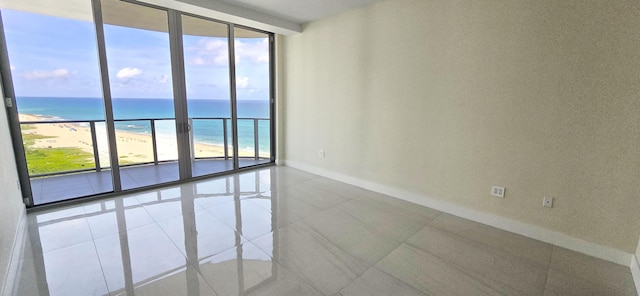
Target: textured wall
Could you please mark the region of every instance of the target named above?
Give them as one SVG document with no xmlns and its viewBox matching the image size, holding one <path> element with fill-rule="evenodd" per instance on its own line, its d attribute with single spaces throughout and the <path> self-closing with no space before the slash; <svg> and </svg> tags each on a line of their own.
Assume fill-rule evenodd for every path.
<svg viewBox="0 0 640 296">
<path fill-rule="evenodd" d="M 431 196 L 467 207 L 521 221 L 631 253 L 635 251 L 640 230 L 640 88 L 640 1 L 462 1 L 390 0 L 305 25 L 303 34 L 285 37 L 279 45 L 283 58 L 280 65 L 284 81 L 279 89 L 281 120 L 279 127 L 283 141 L 281 158 Z M 507 187 L 506 199 L 491 197 L 488 192 L 493 184 Z M 545 195 L 555 197 L 554 209 L 542 208 L 542 199 Z M 326 158 L 318 158 L 318 149 L 326 150 Z"/>
</svg>

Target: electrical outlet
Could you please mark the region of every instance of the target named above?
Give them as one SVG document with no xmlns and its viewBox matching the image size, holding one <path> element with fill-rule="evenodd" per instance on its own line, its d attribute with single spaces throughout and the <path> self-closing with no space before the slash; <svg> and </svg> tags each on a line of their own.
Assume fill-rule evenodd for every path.
<svg viewBox="0 0 640 296">
<path fill-rule="evenodd" d="M 492 185 L 491 194 L 492 195 L 498 197 L 504 198 L 505 196 L 505 187 L 493 186 Z"/>
<path fill-rule="evenodd" d="M 545 207 L 552 208 L 553 206 L 553 197 L 549 197 L 545 196 L 544 198 L 543 196 L 543 206 Z"/>
<path fill-rule="evenodd" d="M 319 150 L 318 155 L 320 158 L 325 158 L 325 151 L 323 150 Z"/>
</svg>

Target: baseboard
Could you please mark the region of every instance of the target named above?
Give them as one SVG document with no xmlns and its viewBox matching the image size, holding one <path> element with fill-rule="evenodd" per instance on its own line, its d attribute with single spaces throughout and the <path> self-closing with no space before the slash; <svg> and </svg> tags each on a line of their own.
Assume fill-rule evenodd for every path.
<svg viewBox="0 0 640 296">
<path fill-rule="evenodd" d="M 637 256 L 633 255 L 631 260 L 630 267 L 632 275 L 635 285 L 637 294 L 640 295 L 640 258 L 636 257 Z"/>
<path fill-rule="evenodd" d="M 487 213 L 441 200 L 425 195 L 415 193 L 370 181 L 342 174 L 290 160 L 281 160 L 279 165 L 284 165 L 332 179 L 393 197 L 424 206 L 467 219 L 494 227 L 578 252 L 618 264 L 628 266 L 633 255 L 613 248 L 586 241 L 566 234 L 550 230 L 493 214 Z"/>
<path fill-rule="evenodd" d="M 23 209 L 21 212 L 18 224 L 14 238 L 14 242 L 11 251 L 11 256 L 5 279 L 0 291 L 0 295 L 4 296 L 8 296 L 12 295 L 14 287 L 19 270 L 18 271 L 20 260 L 26 239 L 26 210 Z"/>
</svg>

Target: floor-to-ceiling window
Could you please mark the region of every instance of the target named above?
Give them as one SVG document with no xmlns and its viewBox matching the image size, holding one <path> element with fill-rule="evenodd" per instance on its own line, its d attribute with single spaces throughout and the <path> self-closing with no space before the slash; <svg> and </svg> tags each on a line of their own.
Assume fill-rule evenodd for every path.
<svg viewBox="0 0 640 296">
<path fill-rule="evenodd" d="M 116 142 L 122 189 L 128 189 L 179 180 L 177 139 L 175 120 L 174 101 L 167 11 L 116 0 L 101 0 L 109 78 L 116 132 Z M 174 164 L 157 165 L 170 162 Z"/>
<path fill-rule="evenodd" d="M 270 119 L 271 105 L 271 66 L 270 34 L 242 28 L 235 28 L 234 33 L 235 63 L 235 86 L 238 120 L 238 151 L 240 158 L 240 167 L 252 166 L 256 163 L 271 162 L 271 123 Z"/>
<path fill-rule="evenodd" d="M 224 171 L 233 170 L 233 151 L 232 146 L 233 134 L 231 126 L 231 100 L 229 74 L 230 56 L 228 38 L 228 25 L 192 16 L 182 16 L 183 44 L 188 114 L 192 128 L 190 136 L 190 146 L 194 163 L 192 167 L 193 175 L 198 176 Z M 207 161 L 212 159 L 225 160 L 213 162 Z"/>
<path fill-rule="evenodd" d="M 13 91 L 4 91 L 16 101 L 17 108 L 7 110 L 21 116 L 11 124 L 21 137 L 23 152 L 27 165 L 22 169 L 32 193 L 31 205 L 35 205 L 150 186 L 220 173 L 273 162 L 273 140 L 272 59 L 273 41 L 272 34 L 181 13 L 168 9 L 115 0 L 71 1 L 0 0 L 3 30 L 7 55 L 2 58 L 3 80 Z"/>
<path fill-rule="evenodd" d="M 26 5 L 17 1 L 6 1 L 2 3 L 2 18 L 11 74 L 13 78 L 13 88 L 19 114 L 20 126 L 33 198 L 33 202 L 37 204 L 112 191 L 111 175 L 100 168 L 109 167 L 109 153 L 104 122 L 104 104 L 101 94 L 100 73 L 91 5 L 90 1 L 69 2 L 62 0 L 53 0 L 39 5 Z M 91 172 L 99 178 L 90 178 L 83 172 Z M 65 176 L 64 183 L 54 176 Z"/>
</svg>

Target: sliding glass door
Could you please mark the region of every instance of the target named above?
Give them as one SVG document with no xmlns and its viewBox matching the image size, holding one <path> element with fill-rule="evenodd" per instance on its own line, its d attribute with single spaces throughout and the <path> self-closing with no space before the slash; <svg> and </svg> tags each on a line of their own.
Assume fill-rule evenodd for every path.
<svg viewBox="0 0 640 296">
<path fill-rule="evenodd" d="M 110 154 L 105 126 L 104 102 L 101 95 L 100 73 L 91 5 L 89 1 L 70 2 L 63 0 L 49 0 L 34 5 L 33 1 L 0 1 L 6 49 L 10 63 L 8 73 L 3 73 L 5 94 L 16 100 L 19 125 L 27 168 L 21 168 L 28 174 L 34 204 L 39 204 L 113 191 L 112 177 L 109 170 Z M 7 83 L 10 76 L 13 83 Z"/>
<path fill-rule="evenodd" d="M 270 162 L 271 158 L 271 122 L 270 118 L 271 108 L 271 43 L 269 34 L 242 28 L 235 28 L 234 33 L 235 63 L 235 86 L 237 114 L 239 168 L 247 167 Z"/>
<path fill-rule="evenodd" d="M 31 189 L 28 204 L 30 206 L 187 180 L 194 177 L 208 176 L 273 162 L 273 34 L 161 8 L 116 0 L 70 1 L 0 0 L 4 53 L 1 57 L 4 92 L 17 106 L 7 108 L 17 149 L 16 158 L 25 160 L 21 169 L 22 183 Z"/>
<path fill-rule="evenodd" d="M 231 126 L 231 102 L 229 76 L 230 59 L 228 37 L 228 25 L 192 16 L 182 15 L 183 46 L 188 114 L 191 127 L 189 138 L 191 156 L 193 162 L 192 169 L 193 176 L 200 176 L 234 170 L 233 160 L 234 156 L 232 146 L 233 132 Z"/>
<path fill-rule="evenodd" d="M 105 43 L 116 135 L 115 135 L 122 188 L 124 190 L 175 181 L 179 180 L 177 139 L 172 80 L 170 44 L 169 40 L 167 11 L 129 3 L 118 0 L 101 0 L 104 26 Z"/>
</svg>

